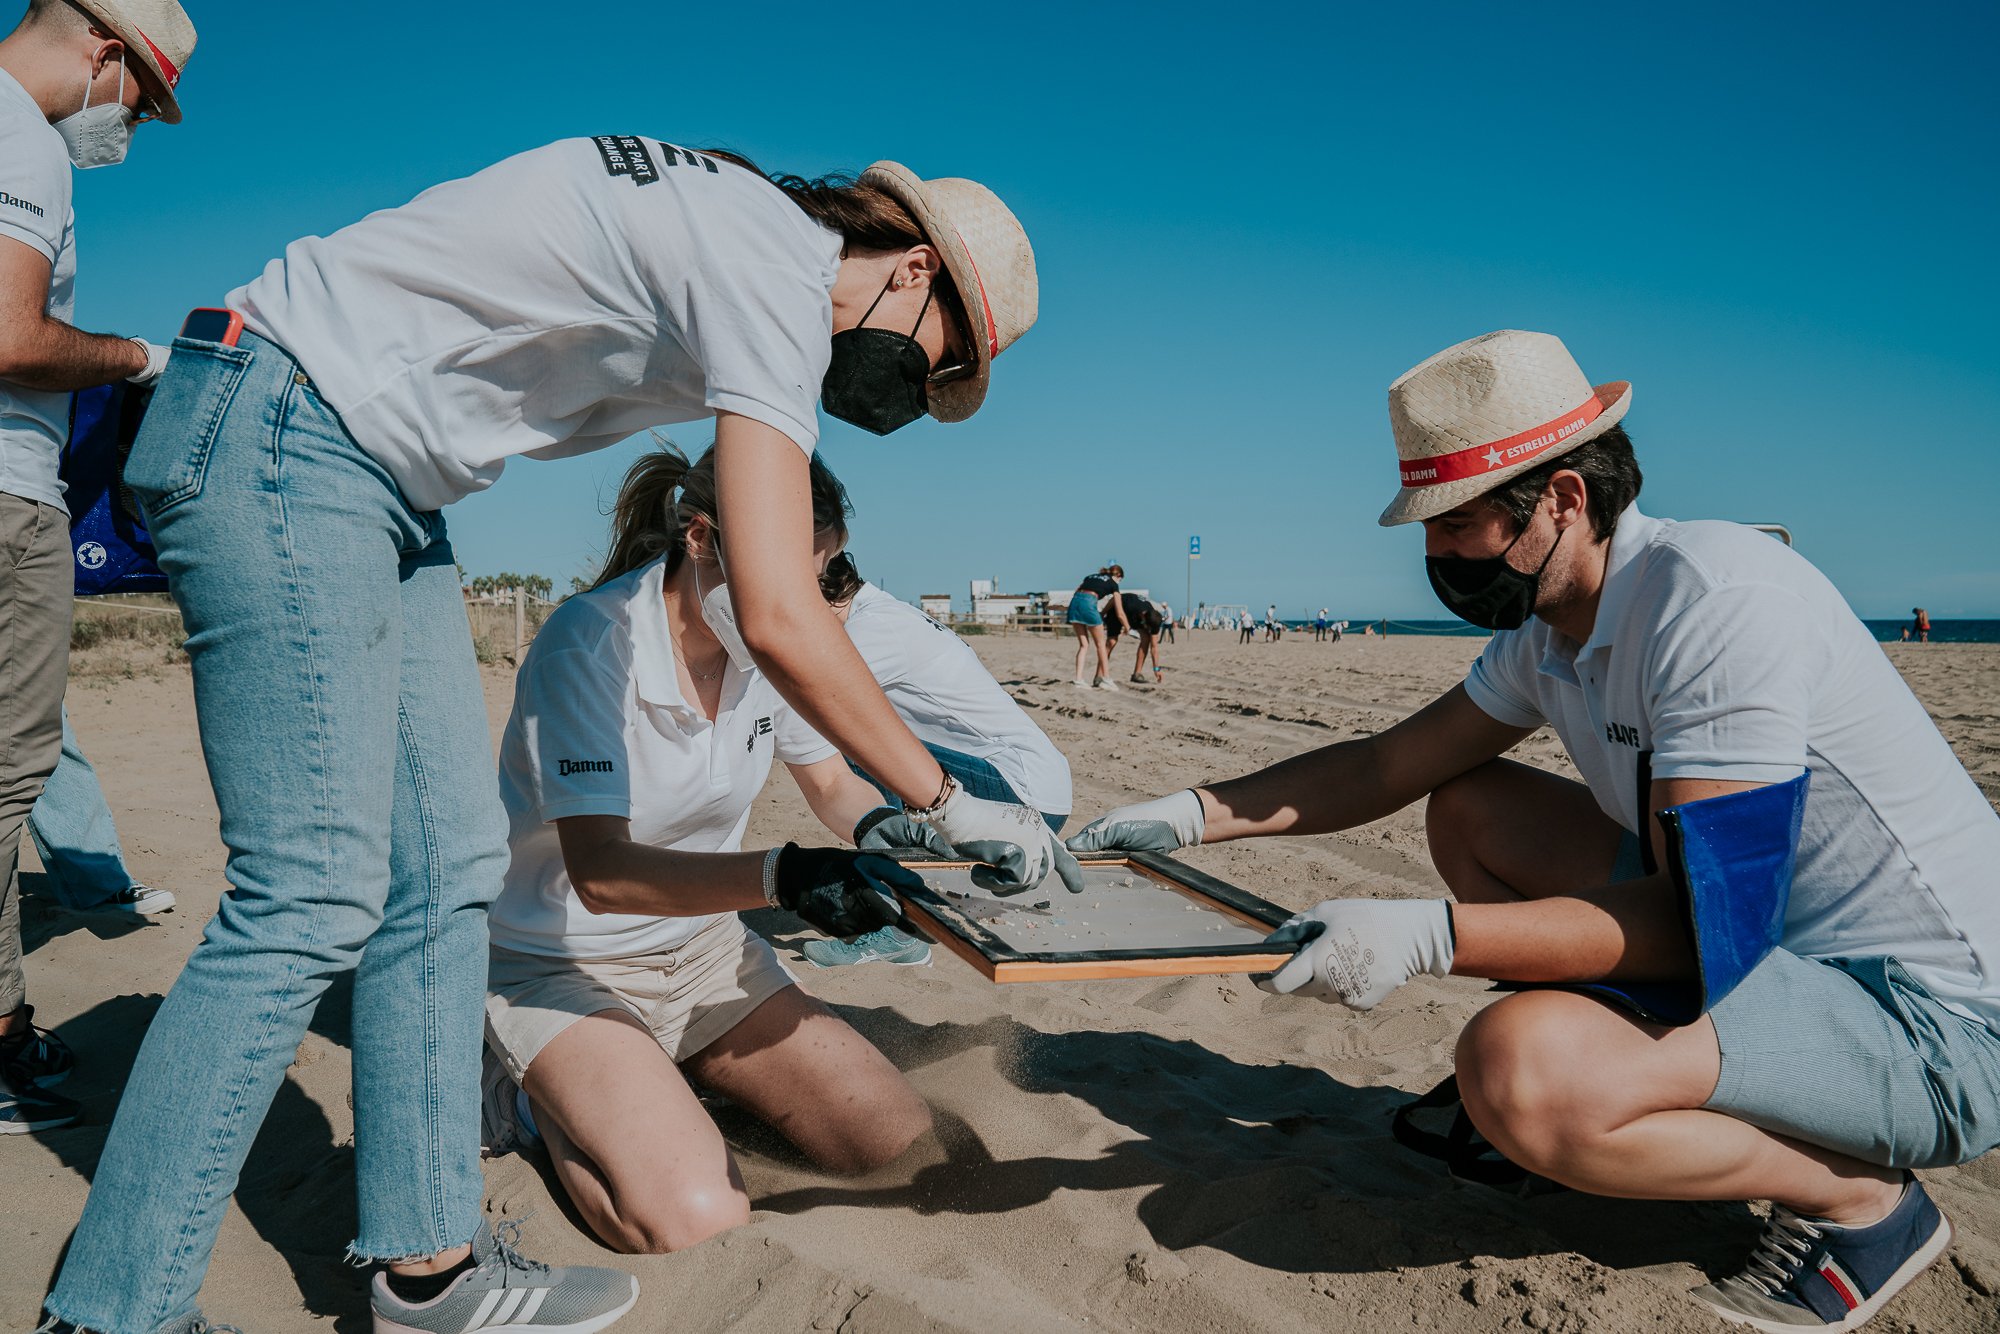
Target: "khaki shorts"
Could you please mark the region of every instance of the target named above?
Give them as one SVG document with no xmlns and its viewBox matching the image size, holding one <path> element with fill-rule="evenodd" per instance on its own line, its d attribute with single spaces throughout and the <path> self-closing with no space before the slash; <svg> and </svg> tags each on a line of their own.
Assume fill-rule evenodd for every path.
<svg viewBox="0 0 2000 1334">
<path fill-rule="evenodd" d="M 487 1042 L 518 1083 L 541 1050 L 575 1022 L 591 1014 L 621 1008 L 647 1027 L 672 1061 L 683 1062 L 722 1036 L 795 980 L 768 944 L 747 931 L 733 913 L 704 929 L 679 949 L 660 955 L 614 960 L 577 960 L 534 955 L 492 946 L 486 1012 Z"/>
</svg>

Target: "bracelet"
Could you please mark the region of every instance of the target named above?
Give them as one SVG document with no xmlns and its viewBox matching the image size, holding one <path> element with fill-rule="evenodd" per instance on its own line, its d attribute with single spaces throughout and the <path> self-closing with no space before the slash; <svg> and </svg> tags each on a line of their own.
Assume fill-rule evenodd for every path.
<svg viewBox="0 0 2000 1334">
<path fill-rule="evenodd" d="M 770 850 L 764 860 L 761 874 L 763 896 L 768 906 L 778 907 L 778 866 L 785 848 L 779 847 Z"/>
<path fill-rule="evenodd" d="M 949 772 L 946 772 L 937 796 L 928 807 L 906 807 L 904 812 L 909 818 L 918 823 L 927 823 L 936 817 L 950 800 L 959 790 L 959 785 Z"/>
</svg>

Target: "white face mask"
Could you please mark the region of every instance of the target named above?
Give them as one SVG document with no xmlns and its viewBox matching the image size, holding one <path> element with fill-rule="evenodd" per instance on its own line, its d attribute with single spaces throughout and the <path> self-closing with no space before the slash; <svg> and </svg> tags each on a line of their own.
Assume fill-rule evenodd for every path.
<svg viewBox="0 0 2000 1334">
<path fill-rule="evenodd" d="M 87 78 L 84 109 L 55 123 L 54 128 L 62 135 L 73 163 L 78 169 L 85 170 L 122 163 L 127 155 L 134 121 L 133 113 L 122 104 L 126 68 L 121 60 L 119 66 L 119 92 L 117 100 L 92 107 L 89 101 L 93 79 Z"/>
<path fill-rule="evenodd" d="M 696 562 L 694 572 L 697 593 L 700 597 L 700 616 L 722 646 L 733 665 L 740 671 L 754 671 L 756 664 L 736 625 L 732 603 L 726 582 L 719 583 L 705 594 L 701 592 L 700 565 Z"/>
</svg>

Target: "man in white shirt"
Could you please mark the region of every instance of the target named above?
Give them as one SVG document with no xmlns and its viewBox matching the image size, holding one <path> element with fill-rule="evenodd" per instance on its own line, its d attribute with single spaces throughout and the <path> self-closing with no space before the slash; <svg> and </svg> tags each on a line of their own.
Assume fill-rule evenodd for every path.
<svg viewBox="0 0 2000 1334">
<path fill-rule="evenodd" d="M 1622 426 L 1630 385 L 1591 385 L 1555 337 L 1507 330 L 1449 348 L 1400 377 L 1389 393 L 1403 487 L 1382 523 L 1423 522 L 1431 584 L 1453 613 L 1499 632 L 1461 685 L 1383 735 L 1328 747 L 1249 776 L 1113 812 L 1070 841 L 1073 849 L 1178 847 L 1246 836 L 1324 832 L 1370 821 L 1426 796 L 1431 853 L 1456 901 L 1329 900 L 1273 937 L 1301 948 L 1264 986 L 1368 1010 L 1417 973 L 1469 975 L 1537 986 L 1483 1010 L 1459 1040 L 1457 1090 L 1470 1123 L 1488 1142 L 1478 1176 L 1509 1169 L 1601 1195 L 1681 1200 L 1770 1199 L 1777 1206 L 1748 1268 L 1695 1294 L 1724 1318 L 1764 1329 L 1857 1328 L 1945 1251 L 1951 1228 L 1907 1169 L 1963 1163 L 2000 1141 L 2000 820 L 1840 594 L 1804 559 L 1762 534 L 1732 524 L 1659 522 L 1636 510 L 1641 474 Z M 1543 723 L 1562 736 L 1581 783 L 1500 758 Z"/>
<path fill-rule="evenodd" d="M 86 333 L 72 326 L 76 264 L 70 172 L 122 161 L 133 125 L 150 119 L 181 120 L 173 89 L 196 42 L 192 23 L 174 0 L 31 0 L 23 20 L 0 44 L 0 1129 L 21 1134 L 71 1123 L 77 1104 L 40 1086 L 68 1071 L 74 1059 L 58 1037 L 36 1030 L 26 996 L 14 875 L 22 826 L 60 756 L 74 573 L 58 462 L 69 430 L 70 392 L 119 381 L 150 382 L 165 367 L 166 350 L 134 338 Z"/>
<path fill-rule="evenodd" d="M 1059 832 L 1073 807 L 1070 763 L 958 635 L 917 608 L 862 580 L 851 556 L 844 553 L 831 561 L 820 582 L 854 645 L 901 718 L 943 768 L 970 793 L 992 800 L 1025 805 L 1040 813 L 1052 830 Z M 927 961 L 931 950 L 925 941 L 890 927 L 857 938 L 808 941 L 801 948 L 808 959 L 821 968 L 880 960 L 910 966 Z M 860 823 L 855 839 L 863 848 L 930 844 L 908 820 L 894 818 L 902 804 L 877 783 L 888 805 Z"/>
</svg>

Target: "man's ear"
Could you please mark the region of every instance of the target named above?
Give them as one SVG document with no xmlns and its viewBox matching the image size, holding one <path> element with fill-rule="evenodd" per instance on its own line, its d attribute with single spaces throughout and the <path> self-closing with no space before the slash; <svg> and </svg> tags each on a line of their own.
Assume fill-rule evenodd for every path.
<svg viewBox="0 0 2000 1334">
<path fill-rule="evenodd" d="M 1588 522 L 1588 486 L 1580 474 L 1571 470 L 1559 470 L 1550 478 L 1548 494 L 1553 503 L 1556 525 L 1559 532 L 1578 522 Z"/>
<path fill-rule="evenodd" d="M 91 72 L 93 79 L 101 75 L 110 63 L 121 59 L 126 49 L 121 40 L 112 39 L 100 42 L 93 54 Z M 93 29 L 93 35 L 97 35 L 97 30 Z"/>
</svg>

